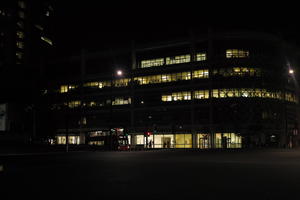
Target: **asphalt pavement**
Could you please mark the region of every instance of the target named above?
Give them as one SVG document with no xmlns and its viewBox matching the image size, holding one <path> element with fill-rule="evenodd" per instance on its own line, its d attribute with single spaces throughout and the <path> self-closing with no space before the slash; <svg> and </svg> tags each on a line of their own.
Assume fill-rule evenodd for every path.
<svg viewBox="0 0 300 200">
<path fill-rule="evenodd" d="M 285 199 L 289 198 L 298 199 L 300 186 L 300 150 L 295 149 L 289 150 L 280 150 L 238 150 L 216 151 L 163 150 L 151 151 L 121 152 L 61 152 L 14 155 L 0 155 L 0 178 L 2 199 L 12 199 L 21 198 L 54 199 L 59 199 L 64 196 L 68 199 L 105 199 L 109 198 L 136 199 L 219 199 Z"/>
</svg>

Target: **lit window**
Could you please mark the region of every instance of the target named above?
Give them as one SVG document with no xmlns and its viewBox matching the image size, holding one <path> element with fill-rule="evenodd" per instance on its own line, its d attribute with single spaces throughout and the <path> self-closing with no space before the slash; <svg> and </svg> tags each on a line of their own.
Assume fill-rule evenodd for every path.
<svg viewBox="0 0 300 200">
<path fill-rule="evenodd" d="M 237 49 L 230 49 L 226 50 L 226 58 L 244 58 L 249 57 L 249 51 L 245 50 Z"/>
<path fill-rule="evenodd" d="M 241 95 L 241 97 L 248 97 L 249 96 L 249 92 L 245 89 L 241 89 L 240 91 Z"/>
<path fill-rule="evenodd" d="M 180 101 L 187 100 L 191 100 L 191 92 L 187 91 L 183 91 L 185 92 L 180 92 L 172 93 L 172 100 L 170 101 Z M 168 101 L 170 100 L 168 96 Z"/>
<path fill-rule="evenodd" d="M 131 98 L 118 97 L 116 98 L 112 101 L 112 105 L 124 105 L 131 104 Z"/>
<path fill-rule="evenodd" d="M 163 80 L 160 82 L 170 82 L 172 80 L 170 75 L 168 74 L 169 75 L 165 74 L 161 76 L 161 80 Z"/>
<path fill-rule="evenodd" d="M 183 92 L 182 94 L 183 96 L 183 100 L 191 100 L 191 92 Z"/>
<path fill-rule="evenodd" d="M 64 104 L 67 104 L 69 108 L 75 108 L 80 106 L 81 105 L 81 101 L 72 101 Z"/>
<path fill-rule="evenodd" d="M 175 147 L 176 148 L 192 148 L 192 134 L 176 134 L 175 137 L 175 142 L 176 140 Z"/>
<path fill-rule="evenodd" d="M 233 68 L 234 73 L 240 75 L 241 73 L 240 74 L 241 70 L 239 67 L 234 67 L 236 68 Z"/>
<path fill-rule="evenodd" d="M 183 80 L 190 80 L 191 78 L 191 73 L 189 72 L 182 72 L 178 73 L 168 74 L 157 75 L 149 76 L 139 77 L 135 77 L 134 80 L 138 82 L 137 83 L 141 85 L 148 84 L 164 83 L 169 82 Z"/>
<path fill-rule="evenodd" d="M 215 140 L 214 138 L 215 143 L 215 147 L 218 148 L 241 148 L 242 146 L 242 137 L 239 135 L 235 133 L 215 133 Z"/>
<path fill-rule="evenodd" d="M 159 58 L 157 59 L 145 60 L 141 61 L 141 68 L 153 67 L 158 66 L 163 66 L 164 64 L 164 60 L 163 58 Z"/>
<path fill-rule="evenodd" d="M 193 71 L 193 78 L 209 78 L 209 72 L 206 68 L 205 70 L 199 70 Z"/>
<path fill-rule="evenodd" d="M 47 43 L 52 46 L 53 44 L 52 40 L 44 36 L 41 36 L 41 40 L 45 41 Z"/>
<path fill-rule="evenodd" d="M 186 63 L 191 61 L 191 57 L 188 53 L 187 55 L 183 55 L 171 57 L 167 57 L 166 60 L 166 64 L 168 65 L 177 64 Z"/>
<path fill-rule="evenodd" d="M 294 94 L 290 93 L 286 92 L 288 93 L 285 93 L 285 100 L 291 102 L 297 102 L 296 96 Z"/>
<path fill-rule="evenodd" d="M 17 31 L 16 34 L 18 39 L 23 39 L 24 37 L 24 32 L 20 31 Z"/>
<path fill-rule="evenodd" d="M 16 45 L 19 49 L 23 49 L 24 47 L 24 42 L 20 41 L 18 41 L 17 40 Z"/>
<path fill-rule="evenodd" d="M 194 91 L 194 98 L 197 99 L 208 99 L 209 97 L 209 90 L 200 90 L 198 91 Z"/>
<path fill-rule="evenodd" d="M 172 95 L 162 95 L 162 101 L 165 101 L 163 102 L 168 101 L 166 102 L 171 101 L 172 101 Z"/>
<path fill-rule="evenodd" d="M 68 92 L 68 86 L 67 85 L 63 85 L 61 86 L 60 87 L 60 93 L 64 93 Z"/>
<path fill-rule="evenodd" d="M 68 136 L 68 143 L 71 144 L 80 144 L 80 136 Z M 66 136 L 56 136 L 57 144 L 61 145 L 62 144 L 66 144 Z"/>
<path fill-rule="evenodd" d="M 190 80 L 191 78 L 191 73 L 189 72 L 181 72 L 179 73 L 171 74 L 171 80 L 174 81 L 186 80 Z"/>
<path fill-rule="evenodd" d="M 86 82 L 88 83 L 84 83 L 83 86 L 86 87 L 98 87 L 99 83 L 100 82 Z"/>
<path fill-rule="evenodd" d="M 219 90 L 217 89 L 213 89 L 212 91 L 212 95 L 210 95 L 214 98 L 219 98 Z"/>
<path fill-rule="evenodd" d="M 23 55 L 25 55 L 21 52 L 16 52 L 16 55 L 17 59 L 22 60 L 23 59 Z"/>
<path fill-rule="evenodd" d="M 113 82 L 113 86 L 118 87 L 124 87 L 128 86 L 128 84 L 130 80 L 131 79 L 117 79 L 119 80 L 114 80 Z"/>
<path fill-rule="evenodd" d="M 73 85 L 68 85 L 68 89 L 69 91 L 72 90 L 76 89 L 77 86 Z"/>
<path fill-rule="evenodd" d="M 207 59 L 206 57 L 206 53 L 197 53 L 196 56 L 196 61 L 203 61 Z"/>
</svg>

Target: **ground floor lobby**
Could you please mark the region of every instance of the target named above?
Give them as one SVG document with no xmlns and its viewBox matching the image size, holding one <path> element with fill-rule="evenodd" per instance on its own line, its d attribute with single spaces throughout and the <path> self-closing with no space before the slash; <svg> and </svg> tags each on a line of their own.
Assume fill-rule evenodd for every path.
<svg viewBox="0 0 300 200">
<path fill-rule="evenodd" d="M 147 148 L 198 148 L 202 149 L 215 148 L 242 148 L 242 136 L 237 133 L 213 133 L 215 134 L 201 133 L 194 134 L 188 133 L 153 133 L 149 134 L 141 133 L 129 133 L 127 137 L 128 139 L 128 144 L 133 147 L 137 146 Z M 84 144 L 95 145 L 100 146 L 105 145 L 105 137 L 109 137 L 109 133 L 102 131 L 97 131 L 90 133 L 87 137 L 86 134 L 70 134 L 68 137 L 69 144 Z M 66 134 L 60 134 L 55 137 L 55 141 L 52 143 L 59 144 L 66 144 Z"/>
</svg>

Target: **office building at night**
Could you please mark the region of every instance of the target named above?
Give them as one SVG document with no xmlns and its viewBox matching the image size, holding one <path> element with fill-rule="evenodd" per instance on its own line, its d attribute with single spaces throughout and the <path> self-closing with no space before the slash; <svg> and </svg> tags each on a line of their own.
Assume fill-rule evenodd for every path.
<svg viewBox="0 0 300 200">
<path fill-rule="evenodd" d="M 128 136 L 131 145 L 141 145 L 159 148 L 237 148 L 258 146 L 263 147 L 281 147 L 294 146 L 298 144 L 299 123 L 298 88 L 297 79 L 299 71 L 295 56 L 298 50 L 275 36 L 264 33 L 248 32 L 211 33 L 201 35 L 194 35 L 189 38 L 175 41 L 144 45 L 134 44 L 130 47 L 126 48 L 113 49 L 105 52 L 91 52 L 84 50 L 77 55 L 54 61 L 46 65 L 46 73 L 50 80 L 43 93 L 43 98 L 49 108 L 49 127 L 45 128 L 54 139 L 54 143 L 61 144 L 66 144 L 66 133 L 70 144 L 81 144 L 104 145 L 105 141 L 101 138 L 124 131 Z"/>
<path fill-rule="evenodd" d="M 0 84 L 1 94 L 0 101 L 0 105 L 2 112 L 1 116 L 0 141 L 7 136 L 13 141 L 13 138 L 22 138 L 35 133 L 33 126 L 34 120 L 33 114 L 35 105 L 38 100 L 39 89 L 41 69 L 40 67 L 43 60 L 49 53 L 52 49 L 53 45 L 53 8 L 50 1 L 13 0 L 3 0 L 0 4 Z"/>
</svg>

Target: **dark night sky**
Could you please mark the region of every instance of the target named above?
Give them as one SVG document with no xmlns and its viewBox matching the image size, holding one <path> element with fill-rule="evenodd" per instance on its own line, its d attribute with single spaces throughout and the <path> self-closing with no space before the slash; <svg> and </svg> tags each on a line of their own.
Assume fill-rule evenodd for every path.
<svg viewBox="0 0 300 200">
<path fill-rule="evenodd" d="M 153 1 L 150 2 L 144 1 L 139 4 L 124 2 L 115 2 L 108 4 L 101 4 L 87 0 L 82 2 L 76 1 L 71 4 L 57 0 L 55 5 L 56 9 L 55 35 L 56 39 L 56 44 L 59 50 L 67 50 L 76 51 L 82 47 L 100 50 L 105 49 L 111 46 L 128 45 L 133 38 L 139 43 L 154 41 L 158 39 L 175 38 L 182 36 L 187 36 L 190 29 L 205 32 L 209 26 L 218 30 L 235 29 L 254 30 L 271 32 L 276 34 L 280 33 L 283 37 L 291 41 L 295 41 L 300 45 L 300 33 L 296 5 L 286 5 L 282 4 L 262 5 L 248 2 L 238 5 L 205 5 L 195 1 L 176 3 L 173 2 L 168 5 Z"/>
</svg>

